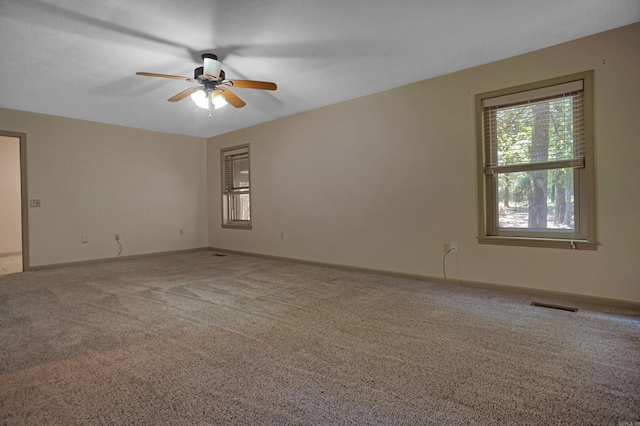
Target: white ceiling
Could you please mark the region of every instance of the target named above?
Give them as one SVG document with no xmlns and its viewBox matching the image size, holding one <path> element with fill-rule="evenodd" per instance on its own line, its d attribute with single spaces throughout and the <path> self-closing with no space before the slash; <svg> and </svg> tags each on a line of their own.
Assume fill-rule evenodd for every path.
<svg viewBox="0 0 640 426">
<path fill-rule="evenodd" d="M 185 135 L 209 137 L 312 109 L 505 58 L 640 21 L 640 0 L 251 0 L 0 0 L 0 107 Z M 211 119 L 188 98 L 178 103 L 168 103 L 167 98 L 193 85 L 184 81 L 136 76 L 137 70 L 192 77 L 194 68 L 201 65 L 201 53 L 212 52 L 222 60 L 227 78 L 273 81 L 279 85 L 276 92 L 234 88 L 234 93 L 247 101 L 247 106 L 238 110 L 230 106 L 214 111 Z"/>
</svg>

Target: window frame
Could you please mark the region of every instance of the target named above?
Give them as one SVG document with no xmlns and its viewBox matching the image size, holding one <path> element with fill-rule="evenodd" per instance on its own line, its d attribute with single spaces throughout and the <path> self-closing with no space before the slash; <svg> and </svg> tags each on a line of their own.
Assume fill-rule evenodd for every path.
<svg viewBox="0 0 640 426">
<path fill-rule="evenodd" d="M 220 149 L 221 178 L 221 193 L 222 221 L 221 225 L 223 228 L 252 230 L 252 220 L 251 201 L 249 201 L 249 220 L 240 220 L 236 219 L 231 209 L 231 198 L 235 195 L 240 194 L 228 194 L 225 189 L 226 179 L 226 161 L 228 157 L 246 153 L 249 172 L 248 180 L 249 188 L 246 193 L 251 200 L 251 175 L 250 152 L 250 144 L 245 144 L 236 146 Z"/>
<path fill-rule="evenodd" d="M 594 158 L 593 93 L 593 70 L 578 73 L 475 95 L 477 157 L 478 205 L 478 242 L 484 244 L 596 250 L 598 245 L 596 240 Z M 584 167 L 574 169 L 574 216 L 575 228 L 573 233 L 547 229 L 543 231 L 520 229 L 498 229 L 498 174 L 485 174 L 485 149 L 484 116 L 483 100 L 530 91 L 581 80 L 583 82 L 585 148 Z"/>
</svg>

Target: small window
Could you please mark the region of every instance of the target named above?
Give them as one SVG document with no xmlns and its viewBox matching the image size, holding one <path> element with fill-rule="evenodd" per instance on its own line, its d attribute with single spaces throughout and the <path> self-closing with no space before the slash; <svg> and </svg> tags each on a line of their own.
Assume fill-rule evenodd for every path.
<svg viewBox="0 0 640 426">
<path fill-rule="evenodd" d="M 476 99 L 479 163 L 480 243 L 595 249 L 595 213 L 593 188 L 592 73 L 588 72 L 533 84 L 477 95 Z"/>
<path fill-rule="evenodd" d="M 249 145 L 248 145 L 221 150 L 222 188 L 223 221 L 222 226 L 236 228 L 251 229 L 250 188 L 250 176 Z"/>
</svg>

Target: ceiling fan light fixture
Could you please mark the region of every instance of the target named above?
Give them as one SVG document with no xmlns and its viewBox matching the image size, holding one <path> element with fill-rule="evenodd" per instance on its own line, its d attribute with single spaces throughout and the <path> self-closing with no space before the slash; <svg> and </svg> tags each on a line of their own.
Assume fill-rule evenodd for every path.
<svg viewBox="0 0 640 426">
<path fill-rule="evenodd" d="M 208 104 L 208 100 L 207 93 L 203 90 L 202 89 L 195 92 L 190 95 L 191 98 L 197 106 L 203 109 L 207 109 L 209 108 Z"/>
<path fill-rule="evenodd" d="M 216 109 L 224 107 L 228 103 L 237 108 L 242 108 L 247 104 L 230 89 L 231 87 L 265 90 L 276 90 L 278 86 L 274 83 L 262 81 L 248 80 L 227 80 L 222 65 L 217 56 L 211 53 L 202 54 L 203 65 L 194 69 L 193 78 L 179 76 L 166 74 L 161 74 L 145 72 L 138 72 L 135 74 L 143 76 L 167 78 L 181 80 L 197 83 L 200 85 L 188 88 L 167 99 L 170 102 L 178 102 L 190 95 L 195 104 L 201 108 L 209 111 L 209 115 L 211 118 L 211 105 Z"/>
<path fill-rule="evenodd" d="M 221 90 L 217 89 L 211 92 L 211 102 L 214 106 L 215 110 L 223 107 L 227 105 L 227 101 L 223 94 Z"/>
</svg>

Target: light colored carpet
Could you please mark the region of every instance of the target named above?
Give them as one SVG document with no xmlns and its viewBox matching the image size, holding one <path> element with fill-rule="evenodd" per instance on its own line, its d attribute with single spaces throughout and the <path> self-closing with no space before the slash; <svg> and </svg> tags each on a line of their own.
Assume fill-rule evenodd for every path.
<svg viewBox="0 0 640 426">
<path fill-rule="evenodd" d="M 315 425 L 350 424 L 384 425 L 535 424 L 613 425 L 640 420 L 640 313 L 580 305 L 577 313 L 530 306 L 531 297 L 236 255 L 221 257 L 205 251 L 0 276 L 0 424 L 178 424 Z"/>
</svg>

